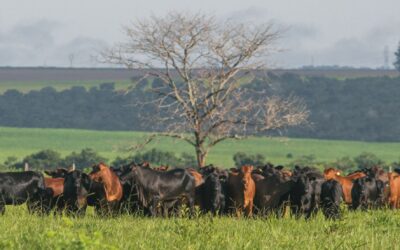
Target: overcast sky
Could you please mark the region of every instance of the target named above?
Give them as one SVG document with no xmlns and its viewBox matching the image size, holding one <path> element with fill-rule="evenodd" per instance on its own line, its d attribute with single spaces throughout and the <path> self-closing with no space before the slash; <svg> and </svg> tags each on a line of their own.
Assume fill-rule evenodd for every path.
<svg viewBox="0 0 400 250">
<path fill-rule="evenodd" d="M 240 21 L 261 23 L 273 20 L 278 26 L 289 27 L 278 45 L 284 51 L 270 58 L 270 65 L 274 67 L 299 67 L 303 65 L 334 65 L 364 67 L 381 67 L 384 61 L 384 46 L 388 45 L 390 61 L 394 60 L 393 54 L 400 39 L 400 0 L 244 0 L 202 0 L 196 1 L 182 0 L 64 0 L 3 0 L 0 9 L 0 66 L 70 66 L 69 55 L 74 53 L 73 66 L 100 66 L 93 57 L 97 50 L 124 39 L 121 27 L 138 18 L 144 18 L 153 14 L 160 15 L 172 10 L 176 10 L 196 12 L 201 11 L 214 14 L 221 19 L 234 18 Z"/>
</svg>

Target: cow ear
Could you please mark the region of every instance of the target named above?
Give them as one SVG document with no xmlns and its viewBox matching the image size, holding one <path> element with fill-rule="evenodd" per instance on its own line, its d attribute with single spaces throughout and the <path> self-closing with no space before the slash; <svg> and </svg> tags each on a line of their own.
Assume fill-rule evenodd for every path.
<svg viewBox="0 0 400 250">
<path fill-rule="evenodd" d="M 66 173 L 67 175 L 69 171 L 67 169 L 63 168 L 58 168 L 57 171 L 57 173 L 64 177 L 65 177 Z"/>
<path fill-rule="evenodd" d="M 282 170 L 284 167 L 281 165 L 277 166 L 274 168 L 277 170 Z"/>
<path fill-rule="evenodd" d="M 44 170 L 44 173 L 48 175 L 49 176 L 53 176 L 54 172 L 49 170 Z"/>
</svg>

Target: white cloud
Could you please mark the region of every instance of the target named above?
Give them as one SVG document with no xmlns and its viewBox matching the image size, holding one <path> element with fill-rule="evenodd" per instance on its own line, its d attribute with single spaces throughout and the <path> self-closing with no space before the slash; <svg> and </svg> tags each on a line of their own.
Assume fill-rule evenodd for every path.
<svg viewBox="0 0 400 250">
<path fill-rule="evenodd" d="M 96 66 L 97 62 L 94 60 L 94 56 L 103 48 L 107 46 L 106 42 L 100 39 L 85 37 L 76 37 L 69 41 L 58 41 L 56 38 L 58 31 L 63 29 L 64 26 L 57 22 L 46 20 L 41 20 L 34 22 L 21 23 L 6 31 L 0 32 L 0 65 L 5 66 L 69 66 L 70 62 L 69 57 L 72 53 L 74 55 L 73 66 Z"/>
<path fill-rule="evenodd" d="M 324 1 L 310 0 L 283 0 L 279 1 L 267 0 L 206 0 L 193 2 L 181 0 L 172 0 L 168 1 L 154 0 L 143 1 L 121 0 L 114 2 L 102 0 L 70 0 L 61 5 L 58 1 L 46 0 L 35 1 L 27 0 L 14 0 L 3 3 L 0 12 L 0 65 L 24 66 L 29 65 L 42 65 L 69 66 L 68 55 L 74 54 L 74 65 L 89 66 L 95 65 L 91 57 L 99 48 L 122 40 L 121 26 L 133 20 L 154 14 L 161 15 L 169 10 L 208 11 L 215 14 L 219 19 L 231 18 L 241 22 L 267 22 L 272 20 L 280 27 L 288 28 L 278 44 L 284 51 L 270 59 L 278 66 L 295 67 L 310 64 L 313 57 L 315 64 L 380 67 L 383 63 L 383 48 L 388 44 L 391 56 L 400 39 L 400 16 L 398 12 L 400 1 L 396 0 L 328 0 Z"/>
</svg>

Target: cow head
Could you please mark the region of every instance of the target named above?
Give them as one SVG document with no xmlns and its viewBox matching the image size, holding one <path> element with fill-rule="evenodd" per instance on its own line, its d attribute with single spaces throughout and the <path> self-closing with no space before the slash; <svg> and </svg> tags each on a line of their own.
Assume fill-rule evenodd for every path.
<svg viewBox="0 0 400 250">
<path fill-rule="evenodd" d="M 136 163 L 132 163 L 122 167 L 122 171 L 120 177 L 121 184 L 122 183 L 132 183 L 136 174 L 137 168 L 139 167 Z"/>
<path fill-rule="evenodd" d="M 325 180 L 327 180 L 336 179 L 338 175 L 339 176 L 341 175 L 340 171 L 334 168 L 329 168 L 324 170 L 324 176 Z"/>
<path fill-rule="evenodd" d="M 103 163 L 101 163 L 93 166 L 92 165 L 92 170 L 90 174 L 89 173 L 89 177 L 93 180 L 97 182 L 102 182 L 103 177 L 109 173 L 110 169 L 108 166 Z"/>
<path fill-rule="evenodd" d="M 245 186 L 250 182 L 250 179 L 252 179 L 251 175 L 254 168 L 252 165 L 245 165 L 243 166 L 242 166 L 240 170 L 240 174 L 242 177 L 242 181 Z"/>
</svg>

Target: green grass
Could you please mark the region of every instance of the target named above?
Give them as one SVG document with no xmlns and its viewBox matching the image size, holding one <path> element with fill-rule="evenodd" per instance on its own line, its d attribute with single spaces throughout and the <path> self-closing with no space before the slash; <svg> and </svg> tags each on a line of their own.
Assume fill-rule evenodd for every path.
<svg viewBox="0 0 400 250">
<path fill-rule="evenodd" d="M 306 139 L 293 139 L 258 137 L 254 137 L 241 141 L 227 141 L 214 148 L 209 155 L 208 162 L 227 167 L 233 166 L 233 162 L 232 158 L 233 154 L 240 151 L 251 154 L 261 154 L 265 156 L 267 160 L 276 163 L 285 164 L 293 160 L 286 157 L 288 153 L 292 154 L 294 158 L 304 155 L 314 154 L 317 160 L 327 162 L 332 161 L 343 156 L 349 156 L 353 157 L 363 152 L 372 152 L 389 163 L 399 160 L 400 154 L 400 143 L 373 143 L 349 141 L 322 140 Z M 43 149 L 52 149 L 58 151 L 63 155 L 89 147 L 94 149 L 101 155 L 111 160 L 118 156 L 125 156 L 129 153 L 123 150 L 136 143 L 142 142 L 148 133 L 138 132 L 125 132 L 95 131 L 68 129 L 43 129 L 21 128 L 10 128 L 0 127 L 0 162 L 2 162 L 9 156 L 15 156 L 21 159 L 25 156 Z M 172 151 L 178 154 L 184 152 L 193 153 L 193 149 L 187 144 L 183 142 L 165 138 L 161 138 L 148 145 L 146 149 L 155 148 L 167 151 Z"/>
<path fill-rule="evenodd" d="M 45 87 L 52 87 L 58 91 L 61 91 L 76 86 L 81 86 L 87 88 L 85 89 L 89 89 L 92 87 L 96 87 L 104 83 L 110 83 L 114 81 L 116 89 L 125 89 L 129 87 L 132 83 L 128 80 L 92 80 L 88 81 L 69 81 L 65 82 L 61 81 L 52 81 L 30 82 L 25 82 L 11 81 L 0 82 L 0 95 L 8 90 L 13 89 L 17 90 L 23 93 L 27 93 L 32 90 L 39 90 Z"/>
<path fill-rule="evenodd" d="M 213 218 L 202 216 L 191 219 L 183 218 L 149 218 L 127 215 L 110 218 L 100 218 L 90 209 L 84 218 L 77 218 L 29 215 L 25 205 L 17 207 L 7 206 L 5 215 L 0 217 L 0 249 L 339 249 L 395 249 L 399 246 L 400 212 L 386 210 L 351 213 L 345 210 L 343 219 L 339 221 L 326 221 L 321 214 L 308 221 L 287 217 L 282 219 L 272 218 L 263 218 L 249 219 L 229 217 Z M 9 128 L 0 127 L 0 160 L 2 161 L 8 156 L 23 156 L 42 149 L 54 149 L 65 155 L 73 151 L 78 151 L 86 147 L 91 147 L 109 159 L 128 154 L 119 150 L 139 141 L 149 134 L 137 132 L 113 132 L 60 129 L 43 129 Z M 212 151 L 209 161 L 224 166 L 232 166 L 232 156 L 235 152 L 242 151 L 248 153 L 262 153 L 270 160 L 277 163 L 285 163 L 291 160 L 285 157 L 289 152 L 295 156 L 314 154 L 320 161 L 330 161 L 345 155 L 354 156 L 364 151 L 373 152 L 388 162 L 397 160 L 400 154 L 400 143 L 370 143 L 347 141 L 339 141 L 299 139 L 263 138 L 251 138 L 244 141 L 231 141 L 223 143 Z M 163 138 L 148 146 L 179 153 L 193 151 L 186 144 Z"/>
<path fill-rule="evenodd" d="M 306 221 L 302 219 L 297 220 L 289 217 L 281 219 L 272 218 L 262 219 L 249 219 L 228 217 L 214 218 L 203 216 L 191 219 L 181 218 L 164 219 L 160 218 L 145 218 L 128 215 L 112 218 L 100 218 L 92 214 L 82 218 L 54 217 L 41 217 L 27 214 L 25 205 L 18 207 L 8 207 L 5 215 L 0 218 L 0 249 L 7 249 L 357 249 L 397 249 L 400 242 L 398 235 L 400 224 L 400 213 L 393 211 L 345 212 L 342 220 L 334 222 L 325 220 L 320 213 L 316 218 Z"/>
</svg>

